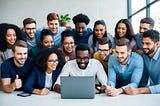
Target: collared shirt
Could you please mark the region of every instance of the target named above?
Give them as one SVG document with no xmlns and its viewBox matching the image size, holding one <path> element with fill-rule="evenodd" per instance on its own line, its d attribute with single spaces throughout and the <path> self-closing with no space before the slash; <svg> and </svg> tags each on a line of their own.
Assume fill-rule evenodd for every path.
<svg viewBox="0 0 160 106">
<path fill-rule="evenodd" d="M 148 81 L 149 76 L 150 78 L 152 83 L 151 84 L 149 87 L 149 88 L 151 92 L 151 93 L 155 94 L 156 93 L 160 93 L 160 46 L 157 51 L 153 57 L 151 58 L 150 59 L 147 55 L 143 54 L 142 56 L 144 60 L 144 71 L 143 76 L 141 81 L 142 81 L 141 85 L 140 86 L 144 87 L 144 85 L 145 87 Z"/>
<path fill-rule="evenodd" d="M 143 50 L 142 45 L 142 40 L 140 36 L 140 33 L 137 33 L 134 37 L 135 40 L 137 45 L 137 51 L 138 49 Z"/>
<path fill-rule="evenodd" d="M 129 55 L 129 59 L 125 66 L 122 67 L 121 63 L 119 63 L 115 54 L 111 55 L 108 62 L 108 86 L 111 82 L 113 86 L 117 88 L 121 88 L 119 87 L 125 88 L 129 86 L 138 87 L 143 71 L 143 60 L 141 56 L 133 52 Z"/>
<path fill-rule="evenodd" d="M 94 53 L 93 58 L 99 60 L 103 66 L 107 76 L 108 73 L 108 61 L 101 60 L 103 59 L 101 58 L 99 52 L 95 52 L 97 53 Z"/>
<path fill-rule="evenodd" d="M 107 83 L 107 75 L 106 75 L 102 65 L 98 60 L 94 59 L 90 59 L 87 67 L 85 68 L 87 69 L 80 69 L 77 64 L 76 59 L 69 61 L 68 61 L 64 66 L 61 73 L 58 78 L 55 84 L 60 84 L 60 77 L 63 76 L 96 76 L 98 80 L 102 85 L 106 85 Z"/>
</svg>

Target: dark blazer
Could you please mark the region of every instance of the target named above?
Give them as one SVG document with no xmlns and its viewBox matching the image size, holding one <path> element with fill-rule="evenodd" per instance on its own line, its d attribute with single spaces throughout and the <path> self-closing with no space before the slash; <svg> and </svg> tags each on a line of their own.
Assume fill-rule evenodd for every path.
<svg viewBox="0 0 160 106">
<path fill-rule="evenodd" d="M 31 92 L 35 89 L 43 89 L 45 86 L 45 82 L 46 72 L 45 71 L 40 69 L 41 68 L 35 67 L 34 68 L 32 72 L 28 78 L 23 88 L 23 91 L 29 93 L 33 93 Z M 54 84 L 61 71 L 61 68 L 57 68 L 57 69 L 53 71 L 52 76 L 52 87 Z M 53 90 L 53 86 L 52 88 L 51 90 Z"/>
</svg>

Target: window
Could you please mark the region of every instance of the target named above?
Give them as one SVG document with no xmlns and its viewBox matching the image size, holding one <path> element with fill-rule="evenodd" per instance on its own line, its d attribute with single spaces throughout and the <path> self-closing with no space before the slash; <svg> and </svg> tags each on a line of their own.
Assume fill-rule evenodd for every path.
<svg viewBox="0 0 160 106">
<path fill-rule="evenodd" d="M 150 16 L 151 14 L 151 18 L 152 16 L 155 22 L 155 26 L 154 29 L 160 32 L 160 1 L 156 3 L 152 5 L 151 4 L 150 10 L 151 8 Z"/>
<path fill-rule="evenodd" d="M 128 0 L 128 19 L 131 20 L 132 26 L 133 24 L 134 32 L 137 33 L 138 33 L 140 20 L 145 17 L 149 17 L 153 18 L 155 22 L 155 26 L 154 29 L 160 32 L 160 6 L 159 8 L 160 4 L 160 1 L 158 0 Z"/>
</svg>

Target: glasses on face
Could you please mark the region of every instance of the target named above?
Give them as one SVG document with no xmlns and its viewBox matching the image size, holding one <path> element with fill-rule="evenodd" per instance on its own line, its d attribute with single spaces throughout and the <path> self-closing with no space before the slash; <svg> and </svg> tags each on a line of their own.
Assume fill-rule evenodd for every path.
<svg viewBox="0 0 160 106">
<path fill-rule="evenodd" d="M 109 52 L 110 49 L 98 49 L 98 52 Z"/>
<path fill-rule="evenodd" d="M 58 64 L 59 63 L 58 59 L 56 60 L 48 60 L 48 63 L 53 64 Z"/>
<path fill-rule="evenodd" d="M 89 57 L 85 57 L 81 58 L 82 57 L 77 57 L 77 59 L 76 60 L 80 62 L 80 61 L 84 60 L 85 61 L 89 61 Z"/>
<path fill-rule="evenodd" d="M 35 30 L 37 28 L 27 28 L 25 29 L 30 31 L 31 30 Z"/>
<path fill-rule="evenodd" d="M 68 45 L 74 45 L 74 42 L 64 42 L 63 45 L 67 46 Z"/>
</svg>

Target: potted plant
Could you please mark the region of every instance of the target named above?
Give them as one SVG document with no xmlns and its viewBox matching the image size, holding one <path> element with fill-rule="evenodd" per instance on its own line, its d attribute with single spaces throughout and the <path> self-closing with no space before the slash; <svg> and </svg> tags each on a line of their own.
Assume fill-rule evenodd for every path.
<svg viewBox="0 0 160 106">
<path fill-rule="evenodd" d="M 60 26 L 66 26 L 69 21 L 70 23 L 71 17 L 70 19 L 69 14 L 63 14 L 65 15 L 61 15 L 60 18 Z"/>
</svg>

